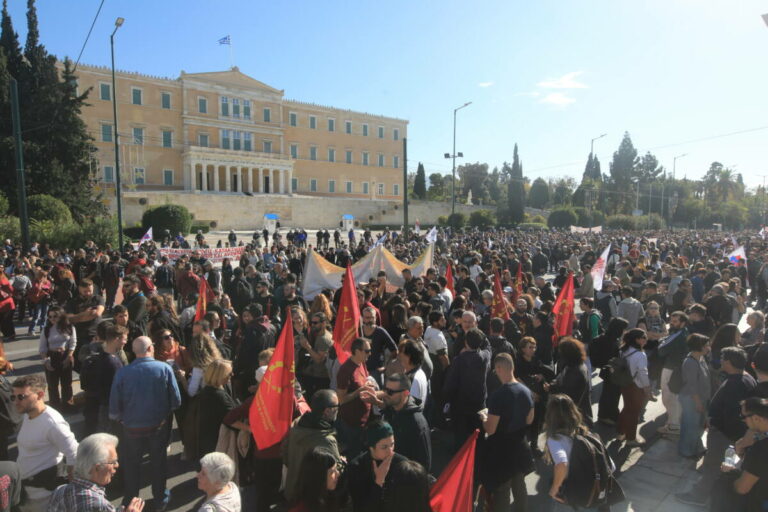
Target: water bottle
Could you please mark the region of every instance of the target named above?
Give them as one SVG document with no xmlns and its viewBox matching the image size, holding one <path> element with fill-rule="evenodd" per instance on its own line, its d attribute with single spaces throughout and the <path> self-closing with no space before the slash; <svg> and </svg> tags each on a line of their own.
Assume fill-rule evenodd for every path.
<svg viewBox="0 0 768 512">
<path fill-rule="evenodd" d="M 732 468 L 736 468 L 739 462 L 739 458 L 733 445 L 730 445 L 727 449 L 725 453 L 725 457 L 723 461 L 724 466 Z"/>
</svg>

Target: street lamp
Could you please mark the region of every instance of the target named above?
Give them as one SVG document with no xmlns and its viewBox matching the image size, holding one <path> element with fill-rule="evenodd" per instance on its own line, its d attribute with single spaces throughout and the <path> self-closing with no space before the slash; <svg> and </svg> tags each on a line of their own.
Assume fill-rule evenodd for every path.
<svg viewBox="0 0 768 512">
<path fill-rule="evenodd" d="M 456 150 L 456 115 L 458 111 L 470 105 L 472 102 L 470 101 L 455 109 L 454 108 L 453 131 L 453 150 L 452 154 L 445 153 L 444 156 L 446 158 L 451 158 L 453 162 L 452 165 L 452 216 L 455 212 L 456 195 L 455 192 L 455 181 L 456 167 L 455 163 L 456 157 L 463 157 L 463 153 L 459 152 L 457 155 Z"/>
<path fill-rule="evenodd" d="M 684 153 L 686 154 L 681 154 L 673 158 L 673 181 L 675 180 L 676 170 L 676 160 L 683 157 L 688 156 L 688 153 Z"/>
<path fill-rule="evenodd" d="M 115 27 L 110 37 L 111 53 L 112 89 L 113 111 L 114 138 L 115 160 L 115 176 L 118 225 L 119 251 L 122 251 L 123 243 L 122 210 L 121 183 L 121 175 L 119 157 L 118 127 L 117 106 L 117 96 L 115 74 L 114 43 L 114 38 L 115 34 L 125 21 L 123 17 L 118 17 L 115 22 Z"/>
<path fill-rule="evenodd" d="M 590 154 L 590 155 L 594 155 L 594 149 L 593 151 L 594 145 L 594 141 L 602 138 L 606 136 L 608 134 L 603 134 L 599 136 L 591 139 Z"/>
</svg>

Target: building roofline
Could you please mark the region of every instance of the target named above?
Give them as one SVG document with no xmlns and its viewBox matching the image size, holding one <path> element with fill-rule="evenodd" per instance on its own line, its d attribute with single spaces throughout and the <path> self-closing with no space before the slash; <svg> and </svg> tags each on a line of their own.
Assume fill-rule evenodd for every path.
<svg viewBox="0 0 768 512">
<path fill-rule="evenodd" d="M 377 114 L 336 107 L 309 102 L 291 99 L 284 99 L 283 104 L 295 104 L 305 106 L 314 107 L 320 109 L 328 109 L 336 111 L 363 115 L 375 118 L 401 122 L 409 125 L 409 121 L 405 119 Z"/>
</svg>

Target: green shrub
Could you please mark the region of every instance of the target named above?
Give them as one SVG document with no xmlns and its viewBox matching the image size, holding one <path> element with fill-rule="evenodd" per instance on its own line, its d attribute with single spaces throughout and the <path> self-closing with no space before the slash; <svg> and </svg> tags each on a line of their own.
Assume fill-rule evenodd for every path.
<svg viewBox="0 0 768 512">
<path fill-rule="evenodd" d="M 20 221 L 18 217 L 10 216 L 0 217 L 0 239 L 4 240 L 6 239 L 10 239 L 15 242 L 21 239 L 21 232 Z"/>
<path fill-rule="evenodd" d="M 151 226 L 156 237 L 161 237 L 166 229 L 174 236 L 180 232 L 184 234 L 189 234 L 192 226 L 192 217 L 187 208 L 181 205 L 167 204 L 148 209 L 144 213 L 142 217 L 142 227 L 146 230 Z"/>
<path fill-rule="evenodd" d="M 594 210 L 592 212 L 592 217 L 593 227 L 596 226 L 601 226 L 604 224 L 606 217 L 604 213 L 600 211 Z"/>
<path fill-rule="evenodd" d="M 543 222 L 528 222 L 522 223 L 517 227 L 522 230 L 544 230 L 548 229 L 547 224 Z"/>
<path fill-rule="evenodd" d="M 443 227 L 447 225 L 448 219 L 448 217 L 446 216 L 439 216 L 437 220 L 438 224 Z"/>
<path fill-rule="evenodd" d="M 9 202 L 6 196 L 1 192 L 0 193 L 0 217 L 3 216 L 7 215 L 7 214 L 9 210 Z"/>
<path fill-rule="evenodd" d="M 115 248 L 118 243 L 117 224 L 116 219 L 106 216 L 80 224 L 80 232 L 83 238 L 84 242 L 90 240 L 94 242 L 99 248 L 103 248 L 108 244 Z"/>
<path fill-rule="evenodd" d="M 466 215 L 460 212 L 456 212 L 448 216 L 447 220 L 447 224 L 455 229 L 459 229 L 463 227 L 466 223 Z"/>
<path fill-rule="evenodd" d="M 136 226 L 132 227 L 128 227 L 123 229 L 123 233 L 124 237 L 133 240 L 138 240 L 145 234 L 147 230 L 141 226 Z"/>
<path fill-rule="evenodd" d="M 536 224 L 542 224 L 546 225 L 546 221 L 547 222 L 545 217 L 541 215 L 532 215 L 527 222 L 529 223 Z"/>
<path fill-rule="evenodd" d="M 493 211 L 489 210 L 479 210 L 471 213 L 470 215 L 469 222 L 470 226 L 485 229 L 491 226 L 495 225 L 496 221 L 495 215 Z"/>
<path fill-rule="evenodd" d="M 604 226 L 611 229 L 634 230 L 655 229 L 662 229 L 666 224 L 658 214 L 651 214 L 649 226 L 649 218 L 647 215 L 641 216 L 619 215 L 610 216 L 605 219 Z"/>
<path fill-rule="evenodd" d="M 62 201 L 49 195 L 43 194 L 29 196 L 27 203 L 27 210 L 30 220 L 45 221 L 49 221 L 60 225 L 72 222 L 72 216 L 70 211 L 66 204 Z"/>
<path fill-rule="evenodd" d="M 547 220 L 547 225 L 552 228 L 568 228 L 577 223 L 578 219 L 577 213 L 575 212 L 573 208 L 561 208 L 551 211 Z"/>
<path fill-rule="evenodd" d="M 63 224 L 57 224 L 51 221 L 43 221 L 33 220 L 30 224 L 30 236 L 32 241 L 47 244 L 53 249 L 76 248 L 83 247 L 87 241 L 93 241 L 98 247 L 103 248 L 109 243 L 114 248 L 117 244 L 117 225 L 114 219 L 110 217 L 104 217 L 96 220 L 79 223 L 71 222 Z"/>
<path fill-rule="evenodd" d="M 207 224 L 193 224 L 191 228 L 191 233 L 195 233 L 195 235 L 198 231 L 202 231 L 204 233 L 208 233 L 210 230 L 210 225 L 206 223 Z"/>
</svg>

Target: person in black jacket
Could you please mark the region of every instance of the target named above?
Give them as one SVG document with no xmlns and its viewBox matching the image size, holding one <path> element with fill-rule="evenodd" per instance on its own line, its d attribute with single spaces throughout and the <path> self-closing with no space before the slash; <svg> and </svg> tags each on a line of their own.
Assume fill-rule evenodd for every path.
<svg viewBox="0 0 768 512">
<path fill-rule="evenodd" d="M 219 430 L 226 414 L 238 405 L 224 387 L 228 384 L 232 374 L 232 367 L 229 361 L 218 359 L 210 363 L 205 369 L 203 379 L 205 386 L 198 395 L 200 413 L 197 418 L 198 424 L 198 441 L 197 445 L 198 451 L 196 458 L 215 451 L 219 434 Z"/>
<path fill-rule="evenodd" d="M 386 380 L 383 398 L 383 417 L 391 426 L 393 430 L 397 451 L 404 456 L 419 463 L 429 471 L 431 467 L 431 439 L 430 428 L 422 412 L 422 406 L 419 400 L 410 396 L 411 380 L 405 375 L 396 373 L 389 376 Z"/>
<path fill-rule="evenodd" d="M 590 377 L 586 365 L 586 352 L 583 343 L 571 337 L 566 337 L 559 342 L 558 349 L 558 375 L 553 383 L 545 385 L 544 389 L 551 394 L 561 393 L 569 396 L 577 406 L 582 414 L 584 422 L 587 426 L 592 426 L 592 415 L 590 391 Z"/>
<path fill-rule="evenodd" d="M 593 340 L 589 347 L 589 355 L 593 368 L 604 368 L 610 359 L 619 356 L 619 349 L 623 334 L 628 326 L 628 321 L 620 317 L 614 317 L 610 321 L 605 332 Z M 615 425 L 618 420 L 619 412 L 619 400 L 621 396 L 621 388 L 609 380 L 607 373 L 601 371 L 602 385 L 599 402 L 598 417 L 599 422 L 610 425 Z"/>
</svg>

